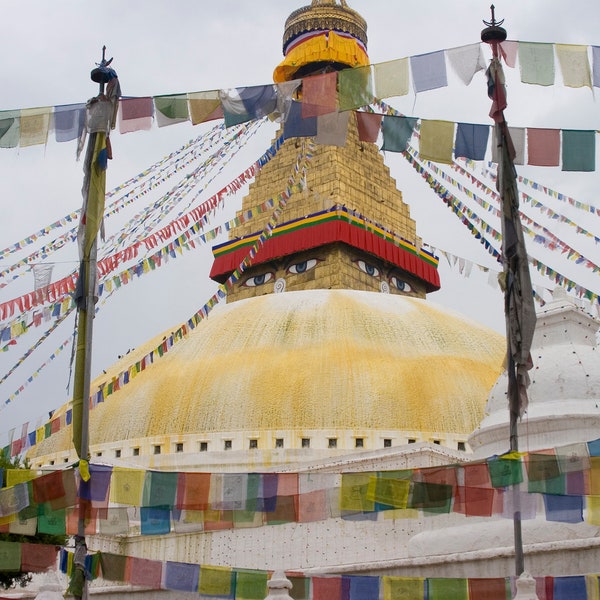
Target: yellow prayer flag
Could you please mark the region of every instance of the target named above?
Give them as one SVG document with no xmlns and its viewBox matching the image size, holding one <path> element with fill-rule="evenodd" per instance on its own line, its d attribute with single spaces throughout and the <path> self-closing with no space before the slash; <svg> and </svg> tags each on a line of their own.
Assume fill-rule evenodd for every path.
<svg viewBox="0 0 600 600">
<path fill-rule="evenodd" d="M 452 153 L 454 141 L 454 135 L 455 123 L 447 121 L 422 119 L 421 124 L 419 153 L 420 159 L 435 162 L 447 164 L 452 164 Z"/>
<path fill-rule="evenodd" d="M 590 64 L 588 58 L 588 51 L 587 46 L 582 45 L 560 44 L 555 44 L 555 48 L 563 79 L 564 85 L 570 87 L 577 88 L 586 86 L 592 88 Z"/>
<path fill-rule="evenodd" d="M 20 128 L 20 133 L 19 146 L 24 147 L 42 144 L 46 144 L 48 136 L 51 108 L 45 106 L 44 108 L 24 109 L 21 110 Z"/>
<path fill-rule="evenodd" d="M 6 477 L 7 487 L 10 487 L 20 483 L 24 483 L 29 481 L 33 479 L 37 476 L 37 472 L 30 469 L 6 469 Z"/>
<path fill-rule="evenodd" d="M 229 567 L 219 567 L 215 566 L 211 567 L 201 565 L 200 572 L 198 592 L 202 595 L 209 596 L 229 596 L 231 592 L 233 577 L 233 570 Z"/>
<path fill-rule="evenodd" d="M 409 90 L 409 66 L 408 57 L 396 60 L 380 63 L 373 65 L 373 74 L 375 86 L 375 94 L 376 98 L 380 99 L 407 95 Z"/>
<path fill-rule="evenodd" d="M 411 600 L 415 598 L 424 598 L 424 590 L 425 582 L 424 578 L 410 578 L 390 576 L 382 576 L 383 592 L 383 600 Z"/>
<path fill-rule="evenodd" d="M 110 502 L 135 506 L 139 506 L 141 502 L 146 472 L 142 470 L 132 469 L 127 469 L 120 467 L 114 467 L 112 473 L 110 491 Z"/>
<path fill-rule="evenodd" d="M 367 491 L 372 474 L 366 473 L 350 473 L 348 474 L 342 474 L 342 483 L 340 489 L 340 510 L 345 511 L 373 511 L 373 503 L 367 499 Z"/>
<path fill-rule="evenodd" d="M 188 93 L 189 110 L 193 126 L 206 121 L 224 117 L 221 107 L 221 104 L 218 90 L 212 91 Z"/>
</svg>

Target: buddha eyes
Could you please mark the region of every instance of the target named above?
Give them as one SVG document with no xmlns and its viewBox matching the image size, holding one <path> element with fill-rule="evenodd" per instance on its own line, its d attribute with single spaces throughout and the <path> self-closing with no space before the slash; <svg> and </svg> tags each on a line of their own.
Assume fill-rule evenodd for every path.
<svg viewBox="0 0 600 600">
<path fill-rule="evenodd" d="M 297 274 L 301 274 L 306 272 L 314 268 L 317 263 L 317 259 L 309 259 L 304 261 L 303 261 L 290 265 L 287 270 L 288 273 Z"/>
<path fill-rule="evenodd" d="M 399 291 L 407 293 L 414 291 L 411 285 L 405 281 L 395 276 L 390 277 L 390 282 L 393 287 Z"/>
<path fill-rule="evenodd" d="M 270 281 L 274 278 L 274 273 L 269 272 L 258 275 L 250 277 L 244 282 L 243 286 L 253 287 L 260 286 Z"/>
<path fill-rule="evenodd" d="M 356 263 L 361 270 L 367 274 L 374 277 L 378 277 L 380 274 L 380 269 L 375 266 L 362 260 L 357 260 Z"/>
</svg>

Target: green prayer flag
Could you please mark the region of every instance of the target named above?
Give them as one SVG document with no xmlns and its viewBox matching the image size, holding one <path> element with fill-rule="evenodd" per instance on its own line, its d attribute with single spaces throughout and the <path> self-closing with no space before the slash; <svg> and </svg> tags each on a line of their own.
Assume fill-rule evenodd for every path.
<svg viewBox="0 0 600 600">
<path fill-rule="evenodd" d="M 428 600 L 468 600 L 468 584 L 467 579 L 433 578 L 428 578 L 427 582 L 428 586 Z"/>
<path fill-rule="evenodd" d="M 236 600 L 264 600 L 268 593 L 267 586 L 268 575 L 266 571 L 252 571 L 238 570 L 236 573 L 235 594 Z"/>
<path fill-rule="evenodd" d="M 18 146 L 20 138 L 20 111 L 2 111 L 0 114 L 0 148 L 13 148 Z"/>
<path fill-rule="evenodd" d="M 349 69 L 344 69 L 338 73 L 338 94 L 339 110 L 344 111 L 367 106 L 373 103 L 373 94 L 371 74 L 371 66 L 366 66 Z"/>
<path fill-rule="evenodd" d="M 553 85 L 555 78 L 554 55 L 554 49 L 553 44 L 549 43 L 519 42 L 518 51 L 521 79 L 523 83 L 535 84 L 546 86 Z"/>
<path fill-rule="evenodd" d="M 0 571 L 20 571 L 21 567 L 21 543 L 0 541 Z"/>
<path fill-rule="evenodd" d="M 523 481 L 522 465 L 520 460 L 516 459 L 511 459 L 493 458 L 488 460 L 488 466 L 490 473 L 491 483 L 494 488 L 500 488 L 514 485 Z"/>
<path fill-rule="evenodd" d="M 416 118 L 385 115 L 383 118 L 382 128 L 383 134 L 383 143 L 382 150 L 394 152 L 404 152 L 407 146 L 417 122 Z"/>
<path fill-rule="evenodd" d="M 43 513 L 38 516 L 38 532 L 55 535 L 66 535 L 66 528 L 65 509 L 61 509 L 45 513 Z"/>
<path fill-rule="evenodd" d="M 232 598 L 235 587 L 235 574 L 231 568 L 227 567 L 215 567 L 201 566 L 200 572 L 199 587 L 198 591 L 201 595 L 227 597 Z"/>
<path fill-rule="evenodd" d="M 591 131 L 579 130 L 562 130 L 562 171 L 576 171 L 591 172 L 595 171 L 596 158 L 595 154 L 596 138 L 596 132 L 592 130 Z"/>
</svg>

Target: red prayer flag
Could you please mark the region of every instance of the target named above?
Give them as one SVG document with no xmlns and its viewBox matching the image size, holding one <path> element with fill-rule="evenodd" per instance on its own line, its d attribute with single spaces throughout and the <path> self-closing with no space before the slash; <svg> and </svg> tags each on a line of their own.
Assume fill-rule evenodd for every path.
<svg viewBox="0 0 600 600">
<path fill-rule="evenodd" d="M 21 543 L 21 570 L 31 572 L 43 572 L 55 566 L 57 557 L 58 547 L 52 545 L 29 543 Z"/>
<path fill-rule="evenodd" d="M 358 129 L 359 140 L 365 142 L 375 143 L 381 130 L 381 123 L 384 115 L 373 113 L 356 112 Z"/>
<path fill-rule="evenodd" d="M 528 164 L 539 166 L 558 166 L 560 155 L 560 130 L 533 128 L 527 128 L 527 140 Z"/>
<path fill-rule="evenodd" d="M 302 118 L 308 118 L 335 112 L 337 108 L 337 72 L 333 72 L 304 78 L 302 82 Z"/>
</svg>

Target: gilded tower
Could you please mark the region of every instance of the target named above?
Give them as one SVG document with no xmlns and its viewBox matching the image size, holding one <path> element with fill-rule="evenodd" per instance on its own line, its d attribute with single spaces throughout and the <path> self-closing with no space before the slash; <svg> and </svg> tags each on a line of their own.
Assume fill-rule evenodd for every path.
<svg viewBox="0 0 600 600">
<path fill-rule="evenodd" d="M 331 289 L 350 289 L 401 294 L 424 298 L 426 293 L 439 289 L 436 258 L 422 249 L 414 221 L 376 145 L 359 139 L 356 113 L 350 112 L 344 145 L 315 144 L 302 191 L 292 194 L 272 236 L 257 253 L 250 266 L 228 294 L 228 302 L 282 290 Z M 287 19 L 283 39 L 284 60 L 274 70 L 274 82 L 280 83 L 369 64 L 367 52 L 367 27 L 363 18 L 343 1 L 313 0 L 312 4 L 294 11 Z M 286 137 L 276 156 L 260 171 L 243 201 L 241 213 L 245 213 L 281 192 L 297 160 L 304 138 Z M 270 218 L 267 211 L 250 222 L 231 229 L 230 240 L 214 249 L 215 261 L 210 277 L 222 282 L 234 271 Z M 302 85 L 296 91 L 297 98 L 302 96 Z"/>
</svg>

